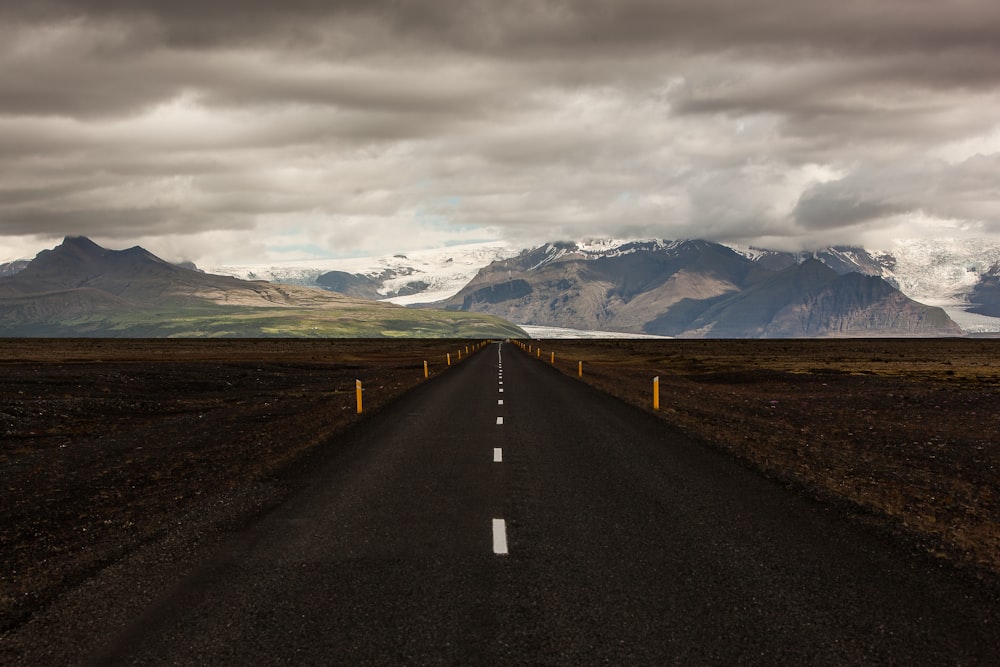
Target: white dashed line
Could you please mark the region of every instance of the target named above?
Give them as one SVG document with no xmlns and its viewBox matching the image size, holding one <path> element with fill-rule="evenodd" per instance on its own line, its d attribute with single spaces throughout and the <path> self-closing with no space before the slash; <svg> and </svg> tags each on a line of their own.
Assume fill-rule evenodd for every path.
<svg viewBox="0 0 1000 667">
<path fill-rule="evenodd" d="M 493 519 L 492 523 L 493 545 L 493 550 L 496 555 L 508 555 L 508 549 L 506 531 L 506 525 L 504 519 Z M 499 392 L 503 394 L 502 367 L 502 358 L 501 354 L 502 346 L 498 346 L 498 364 Z M 494 448 L 494 454 L 493 458 L 494 462 L 498 463 L 502 462 L 502 448 Z M 503 416 L 498 416 L 496 421 L 497 425 L 503 425 Z M 503 399 L 498 399 L 498 405 L 503 405 Z"/>
<path fill-rule="evenodd" d="M 493 519 L 492 523 L 493 531 L 493 550 L 496 555 L 504 555 L 508 554 L 505 520 L 501 519 Z"/>
</svg>

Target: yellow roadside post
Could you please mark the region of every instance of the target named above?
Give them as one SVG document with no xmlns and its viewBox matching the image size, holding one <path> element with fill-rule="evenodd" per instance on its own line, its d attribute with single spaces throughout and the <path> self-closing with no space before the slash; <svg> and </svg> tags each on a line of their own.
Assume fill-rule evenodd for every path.
<svg viewBox="0 0 1000 667">
<path fill-rule="evenodd" d="M 460 361 L 462 357 L 462 353 L 460 348 L 457 352 L 457 357 Z"/>
<path fill-rule="evenodd" d="M 362 403 L 362 382 L 358 379 L 356 382 L 356 392 L 357 410 L 357 414 L 362 414 L 363 410 Z"/>
<path fill-rule="evenodd" d="M 424 375 L 425 379 L 428 378 L 428 362 L 424 359 L 423 365 Z"/>
<path fill-rule="evenodd" d="M 541 350 L 540 348 L 537 348 L 537 358 L 540 358 Z"/>
<path fill-rule="evenodd" d="M 555 357 L 555 353 L 553 351 L 551 354 L 550 364 L 554 364 Z"/>
<path fill-rule="evenodd" d="M 582 361 L 578 361 L 578 377 L 582 377 L 583 375 L 583 365 Z"/>
<path fill-rule="evenodd" d="M 655 376 L 653 380 L 653 410 L 659 410 L 659 376 Z"/>
<path fill-rule="evenodd" d="M 450 352 L 446 354 L 447 361 L 447 365 L 450 366 L 451 364 Z"/>
</svg>

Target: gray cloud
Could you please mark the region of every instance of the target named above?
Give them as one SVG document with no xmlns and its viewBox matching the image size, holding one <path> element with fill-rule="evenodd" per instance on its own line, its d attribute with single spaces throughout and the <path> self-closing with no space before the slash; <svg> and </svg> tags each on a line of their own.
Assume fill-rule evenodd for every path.
<svg viewBox="0 0 1000 667">
<path fill-rule="evenodd" d="M 131 242 L 139 238 L 191 257 L 212 253 L 234 257 L 293 245 L 325 244 L 331 252 L 377 251 L 402 242 L 427 244 L 498 235 L 525 242 L 599 235 L 690 236 L 749 241 L 763 237 L 804 245 L 894 233 L 907 216 L 955 221 L 978 233 L 1000 233 L 995 193 L 1000 133 L 994 110 L 1000 103 L 1000 6 L 990 0 L 813 2 L 762 0 L 736 8 L 727 0 L 587 0 L 286 2 L 110 0 L 41 0 L 0 6 L 0 232 L 13 247 L 79 233 Z"/>
<path fill-rule="evenodd" d="M 812 229 L 834 229 L 849 225 L 874 221 L 907 212 L 905 207 L 886 202 L 867 200 L 858 195 L 831 193 L 828 188 L 820 186 L 804 193 L 793 211 L 796 221 L 804 227 Z"/>
<path fill-rule="evenodd" d="M 946 220 L 979 221 L 987 229 L 994 230 L 1000 217 L 1000 201 L 996 196 L 996 177 L 1000 170 L 1000 153 L 989 156 L 975 156 L 954 166 L 938 160 L 895 165 L 891 170 L 857 169 L 842 179 L 815 185 L 803 192 L 793 212 L 796 222 L 809 229 L 829 229 L 874 222 L 906 214 L 922 214 Z"/>
</svg>

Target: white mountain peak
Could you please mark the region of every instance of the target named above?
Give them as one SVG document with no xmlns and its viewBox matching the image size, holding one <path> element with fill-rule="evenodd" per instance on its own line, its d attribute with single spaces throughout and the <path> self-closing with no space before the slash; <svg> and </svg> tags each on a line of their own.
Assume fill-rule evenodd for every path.
<svg viewBox="0 0 1000 667">
<path fill-rule="evenodd" d="M 821 254 L 841 264 L 841 270 L 857 270 L 882 277 L 896 286 L 909 297 L 926 304 L 943 307 L 967 332 L 1000 331 L 1000 319 L 968 313 L 968 296 L 979 282 L 982 274 L 1000 265 L 1000 242 L 986 239 L 945 239 L 901 239 L 878 249 L 831 247 L 796 255 L 800 258 Z M 446 299 L 457 293 L 484 267 L 494 261 L 509 259 L 526 250 L 506 242 L 496 241 L 387 255 L 355 258 L 303 260 L 262 264 L 203 267 L 206 271 L 243 278 L 316 286 L 316 278 L 327 272 L 336 270 L 377 280 L 378 291 L 385 299 L 399 304 L 428 303 Z M 685 244 L 683 240 L 602 238 L 574 242 L 551 243 L 538 249 L 543 253 L 539 266 L 555 261 L 570 254 L 589 259 L 630 254 L 642 249 L 670 250 Z M 727 247 L 755 261 L 785 253 L 746 244 L 726 243 Z"/>
<path fill-rule="evenodd" d="M 330 271 L 339 271 L 378 280 L 381 286 L 378 291 L 385 296 L 385 300 L 402 305 L 442 300 L 454 295 L 474 277 L 482 267 L 493 261 L 517 256 L 522 250 L 502 241 L 450 246 L 385 255 L 352 258 L 310 259 L 263 264 L 223 265 L 203 268 L 206 272 L 232 276 L 243 279 L 315 286 L 317 278 Z"/>
</svg>

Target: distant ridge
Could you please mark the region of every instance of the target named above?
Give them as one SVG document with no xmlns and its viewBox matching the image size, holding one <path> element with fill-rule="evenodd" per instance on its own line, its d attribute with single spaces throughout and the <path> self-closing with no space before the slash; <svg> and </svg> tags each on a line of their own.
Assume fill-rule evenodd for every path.
<svg viewBox="0 0 1000 667">
<path fill-rule="evenodd" d="M 494 314 L 527 325 L 692 337 L 759 338 L 853 336 L 955 336 L 963 331 L 942 309 L 918 303 L 881 278 L 848 271 L 837 272 L 819 259 L 776 253 L 742 254 L 726 246 L 700 240 L 648 241 L 599 246 L 553 243 L 526 251 L 516 258 L 492 263 L 444 305 L 450 309 Z"/>
<path fill-rule="evenodd" d="M 237 276 L 260 287 L 262 277 L 289 293 L 292 287 L 310 286 L 349 296 L 411 304 L 446 304 L 456 312 L 501 311 L 455 304 L 454 296 L 461 291 L 463 301 L 470 296 L 470 289 L 490 288 L 469 300 L 504 301 L 507 319 L 524 318 L 524 324 L 552 319 L 520 306 L 512 309 L 511 294 L 537 289 L 527 277 L 509 273 L 510 285 L 498 278 L 485 285 L 478 273 L 495 261 L 531 262 L 520 269 L 542 272 L 548 264 L 573 259 L 602 260 L 586 269 L 592 273 L 601 263 L 619 262 L 629 276 L 639 269 L 626 258 L 640 254 L 677 252 L 679 248 L 700 246 L 726 266 L 736 260 L 729 282 L 737 289 L 744 289 L 740 276 L 751 269 L 775 273 L 815 258 L 841 275 L 857 273 L 881 278 L 920 306 L 940 307 L 970 335 L 989 335 L 1000 330 L 1000 244 L 986 240 L 951 239 L 895 241 L 887 251 L 842 245 L 794 253 L 736 244 L 715 244 L 698 240 L 674 241 L 654 240 L 630 241 L 610 240 L 553 243 L 521 252 L 502 242 L 488 242 L 376 257 L 314 260 L 208 268 L 209 273 Z M 685 309 L 694 314 L 702 299 L 719 297 L 719 264 L 710 279 L 690 269 L 675 273 L 667 284 L 645 295 L 629 295 L 635 289 L 633 276 L 619 285 L 611 274 L 599 278 L 614 285 L 612 298 L 623 298 L 628 304 L 594 317 L 583 317 L 581 307 L 559 313 L 559 323 L 547 326 L 577 329 L 634 332 L 663 327 L 683 335 L 694 335 L 685 324 L 701 329 L 701 322 L 697 325 L 676 319 Z M 930 321 L 899 319 L 886 329 L 886 323 L 893 321 L 864 308 L 865 318 L 823 325 L 832 330 L 845 330 L 850 333 L 816 335 L 894 335 L 880 332 L 902 327 L 898 335 L 952 335 L 920 332 L 940 330 L 932 310 L 926 313 Z M 17 275 L 31 263 L 19 260 L 0 266 L 0 276 Z M 128 252 L 106 250 L 84 238 L 70 237 L 66 241 L 94 252 Z M 671 310 L 668 317 L 657 311 L 655 326 L 642 309 L 647 306 Z M 671 299 L 678 295 L 691 299 L 682 306 L 673 306 Z M 584 268 L 562 264 L 562 271 L 580 271 Z M 777 335 L 777 323 L 761 335 Z M 595 291 L 587 297 L 592 301 L 605 298 Z M 239 290 L 222 300 L 232 304 Z M 881 333 L 853 333 L 859 328 Z M 176 268 L 196 269 L 190 263 Z M 644 262 L 666 262 L 646 257 Z M 913 307 L 904 303 L 904 314 Z M 259 301 L 260 293 L 250 298 Z"/>
<path fill-rule="evenodd" d="M 768 271 L 780 270 L 814 257 L 839 273 L 857 272 L 880 277 L 912 299 L 928 305 L 941 307 L 969 333 L 1000 332 L 1000 318 L 995 305 L 1000 299 L 994 268 L 1000 266 L 1000 242 L 990 239 L 899 239 L 880 249 L 851 246 L 832 246 L 805 252 L 785 252 L 743 244 L 721 243 Z M 347 295 L 402 304 L 429 304 L 450 299 L 471 281 L 480 269 L 494 261 L 514 258 L 524 251 L 500 240 L 369 257 L 306 259 L 201 267 L 205 272 L 255 281 L 266 280 L 273 283 L 317 287 Z M 635 252 L 637 248 L 664 247 L 677 241 L 603 239 L 561 244 L 591 258 Z M 20 260 L 0 265 L 0 277 L 18 272 L 29 262 Z M 191 264 L 180 264 L 186 268 L 196 268 Z"/>
<path fill-rule="evenodd" d="M 241 336 L 324 336 L 373 337 L 377 336 L 466 337 L 522 335 L 518 328 L 492 316 L 459 317 L 440 311 L 415 311 L 385 303 L 353 298 L 318 289 L 266 283 L 208 274 L 166 262 L 140 247 L 109 251 L 84 237 L 73 236 L 51 250 L 45 250 L 14 275 L 0 278 L 0 336 Z"/>
<path fill-rule="evenodd" d="M 15 260 L 8 262 L 0 262 L 0 277 L 8 277 L 20 272 L 30 263 L 29 260 Z"/>
</svg>

